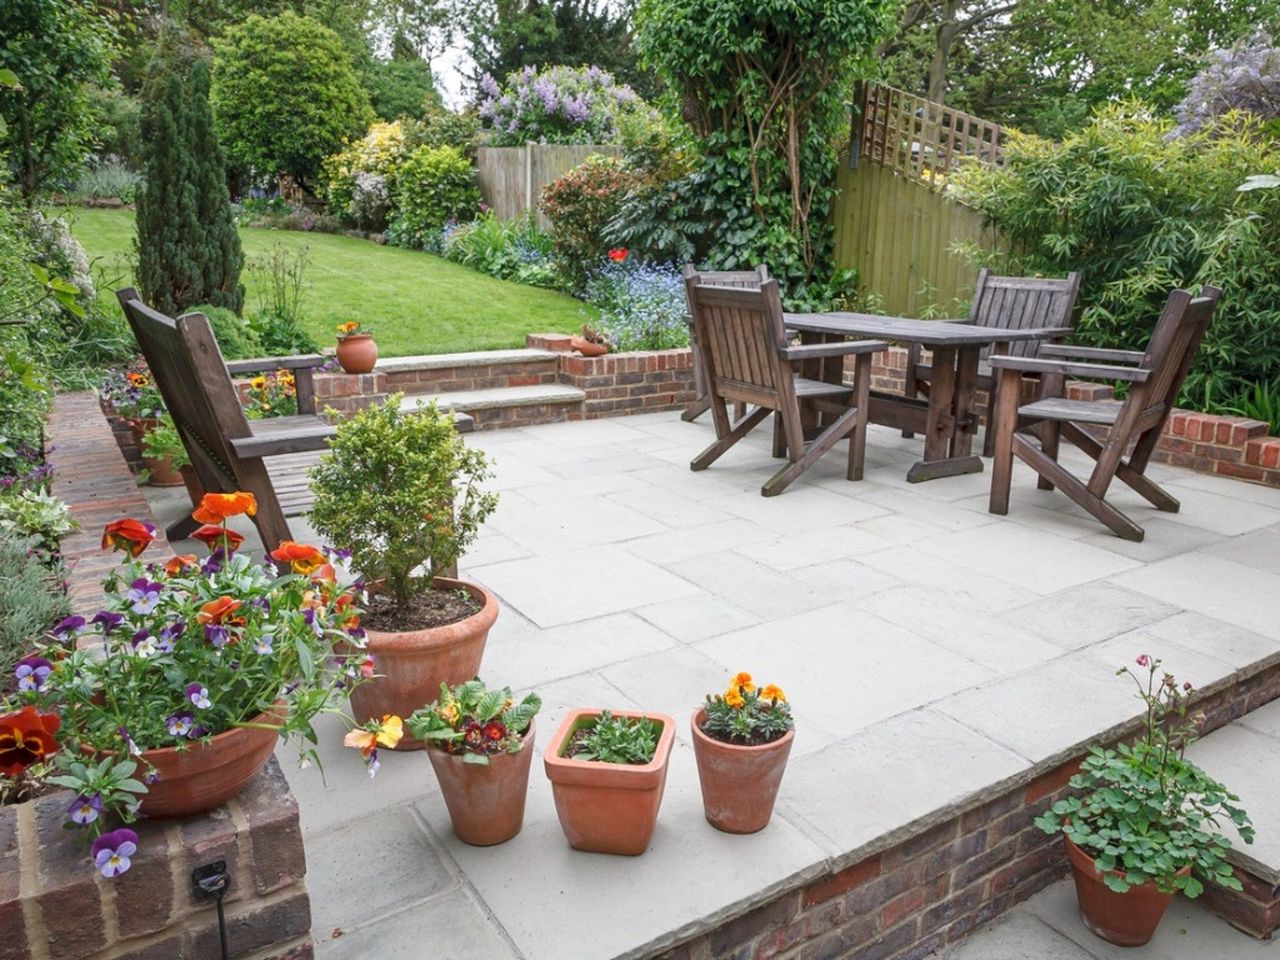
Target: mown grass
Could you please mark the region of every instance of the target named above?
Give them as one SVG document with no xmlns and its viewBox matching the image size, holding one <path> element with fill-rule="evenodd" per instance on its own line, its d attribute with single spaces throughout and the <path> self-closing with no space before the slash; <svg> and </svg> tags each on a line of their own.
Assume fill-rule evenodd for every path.
<svg viewBox="0 0 1280 960">
<path fill-rule="evenodd" d="M 303 324 L 323 347 L 333 342 L 335 324 L 354 318 L 373 326 L 382 356 L 400 356 L 523 346 L 526 332 L 574 332 L 588 317 L 586 305 L 565 295 L 493 278 L 435 256 L 339 235 L 241 228 L 240 234 L 247 261 L 259 258 L 275 243 L 294 251 L 306 245 L 310 256 L 302 300 Z M 133 214 L 130 210 L 75 208 L 58 212 L 66 217 L 105 281 L 103 293 L 130 284 L 134 231 Z M 248 268 L 241 277 L 247 288 L 246 312 L 255 310 L 263 281 Z"/>
</svg>

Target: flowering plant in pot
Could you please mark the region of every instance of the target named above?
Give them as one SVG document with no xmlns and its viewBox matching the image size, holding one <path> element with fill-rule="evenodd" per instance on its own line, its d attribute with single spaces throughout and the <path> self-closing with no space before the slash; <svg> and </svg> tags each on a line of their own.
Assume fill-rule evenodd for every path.
<svg viewBox="0 0 1280 960">
<path fill-rule="evenodd" d="M 99 390 L 101 403 L 129 423 L 133 431 L 135 443 L 141 444 L 147 427 L 159 420 L 165 412 L 165 405 L 145 360 L 139 357 L 123 370 L 111 370 Z"/>
<path fill-rule="evenodd" d="M 376 671 L 373 681 L 353 691 L 352 706 L 358 721 L 386 715 L 407 716 L 434 698 L 441 684 L 460 684 L 477 676 L 488 632 L 498 613 L 497 601 L 482 587 L 447 576 L 498 502 L 495 494 L 479 489 L 490 473 L 486 456 L 467 447 L 455 429 L 452 416 L 432 406 L 420 411 L 401 412 L 399 394 L 382 404 L 368 407 L 340 424 L 327 452 L 309 474 L 316 499 L 309 520 L 322 535 L 350 552 L 351 563 L 369 589 L 363 624 Z M 404 737 L 399 749 L 420 749 L 424 743 L 416 737 Z"/>
<path fill-rule="evenodd" d="M 757 687 L 749 673 L 737 673 L 723 694 L 708 695 L 705 703 L 694 712 L 691 725 L 705 816 L 715 828 L 732 833 L 754 833 L 764 828 L 770 819 L 794 737 L 794 724 L 784 692 L 774 684 Z"/>
<path fill-rule="evenodd" d="M 504 842 L 515 836 L 522 826 L 535 733 L 534 719 L 542 700 L 532 692 L 517 703 L 509 688 L 491 690 L 478 678 L 453 687 L 442 683 L 438 700 L 412 713 L 407 724 L 413 736 L 428 743 L 428 755 L 438 780 L 457 837 L 468 844 L 487 846 Z"/>
<path fill-rule="evenodd" d="M 544 753 L 544 769 L 552 785 L 558 817 L 569 844 L 577 850 L 634 856 L 645 853 L 652 835 L 661 803 L 674 735 L 674 719 L 666 715 L 593 709 L 575 709 L 565 717 Z"/>
<path fill-rule="evenodd" d="M 180 468 L 190 465 L 190 459 L 172 418 L 166 413 L 145 431 L 143 442 L 144 469 L 141 475 L 144 481 L 154 486 L 180 486 L 185 482 Z"/>
<path fill-rule="evenodd" d="M 1231 823 L 1245 843 L 1251 843 L 1255 832 L 1237 797 L 1184 756 L 1186 749 L 1196 738 L 1204 716 L 1189 713 L 1190 683 L 1179 686 L 1172 674 L 1161 672 L 1161 661 L 1144 654 L 1135 661 L 1143 674 L 1125 666 L 1117 674 L 1131 677 L 1146 708 L 1143 733 L 1133 744 L 1121 744 L 1114 749 L 1094 748 L 1069 783 L 1078 792 L 1056 803 L 1034 822 L 1048 834 L 1063 833 L 1084 922 L 1099 937 L 1122 946 L 1139 946 L 1149 941 L 1175 893 L 1198 898 L 1206 881 L 1237 891 L 1243 887 L 1224 857 L 1231 842 L 1219 832 L 1220 825 Z"/>
<path fill-rule="evenodd" d="M 18 798 L 44 783 L 73 791 L 67 819 L 95 836 L 94 863 L 108 877 L 124 871 L 138 840 L 131 829 L 104 830 L 110 821 L 188 816 L 216 807 L 238 794 L 270 756 L 279 736 L 296 742 L 306 757 L 314 756 L 314 716 L 328 709 L 335 694 L 361 682 L 360 630 L 352 593 L 337 588 L 334 569 L 317 547 L 291 544 L 292 570 L 285 574 L 236 550 L 240 538 L 226 527 L 227 518 L 256 509 L 252 494 L 208 494 L 193 516 L 210 522 L 201 532 L 211 551 L 202 561 L 192 554 L 145 560 L 143 555 L 156 535 L 153 526 L 130 518 L 107 525 L 102 543 L 127 554 L 124 565 L 105 579 L 106 603 L 93 617 L 70 616 L 54 628 L 53 638 L 14 665 L 15 690 L 0 709 L 0 770 L 7 795 Z M 341 639 L 346 652 L 334 652 L 333 641 Z"/>
<path fill-rule="evenodd" d="M 372 330 L 357 321 L 348 321 L 337 325 L 337 358 L 344 371 L 349 374 L 362 374 L 371 372 L 376 364 L 378 353 Z"/>
</svg>

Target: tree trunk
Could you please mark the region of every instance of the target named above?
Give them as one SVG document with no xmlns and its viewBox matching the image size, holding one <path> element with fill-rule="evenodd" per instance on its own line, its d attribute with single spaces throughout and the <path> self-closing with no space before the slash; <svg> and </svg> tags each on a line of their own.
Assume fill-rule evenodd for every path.
<svg viewBox="0 0 1280 960">
<path fill-rule="evenodd" d="M 935 49 L 929 66 L 926 97 L 931 101 L 944 104 L 947 90 L 947 76 L 950 49 L 961 31 L 957 19 L 958 0 L 947 0 L 941 11 L 941 18 L 937 29 Z"/>
</svg>

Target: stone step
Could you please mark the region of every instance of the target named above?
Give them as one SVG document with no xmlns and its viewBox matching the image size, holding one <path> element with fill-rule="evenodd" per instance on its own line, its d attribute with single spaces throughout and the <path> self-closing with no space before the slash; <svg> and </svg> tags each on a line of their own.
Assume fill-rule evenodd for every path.
<svg viewBox="0 0 1280 960">
<path fill-rule="evenodd" d="M 377 370 L 388 374 L 416 370 L 437 370 L 488 366 L 496 365 L 537 364 L 556 361 L 558 355 L 551 351 L 538 349 L 521 348 L 501 350 L 476 351 L 414 356 L 391 357 L 378 360 Z"/>
<path fill-rule="evenodd" d="M 519 426 L 563 420 L 580 411 L 586 395 L 582 389 L 554 383 L 526 386 L 450 391 L 441 393 L 408 395 L 401 401 L 401 410 L 410 411 L 421 409 L 433 401 L 442 408 L 473 417 L 475 429 L 499 426 Z"/>
<path fill-rule="evenodd" d="M 389 358 L 378 363 L 377 371 L 385 377 L 388 391 L 411 394 L 431 394 L 461 391 L 472 391 L 553 384 L 558 381 L 558 355 L 550 351 L 537 349 L 511 349 L 504 350 L 464 352 L 437 355 Z"/>
</svg>

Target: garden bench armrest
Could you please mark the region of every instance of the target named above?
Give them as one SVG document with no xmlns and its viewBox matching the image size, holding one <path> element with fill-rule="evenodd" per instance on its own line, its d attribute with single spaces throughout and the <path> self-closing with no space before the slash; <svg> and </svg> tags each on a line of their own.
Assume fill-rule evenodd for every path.
<svg viewBox="0 0 1280 960">
<path fill-rule="evenodd" d="M 1080 347 L 1067 344 L 1044 344 L 1039 349 L 1039 356 L 1053 358 L 1070 358 L 1118 363 L 1135 364 L 1142 362 L 1145 353 L 1137 351 L 1103 348 Z"/>
<path fill-rule="evenodd" d="M 1057 374 L 1076 377 L 1145 382 L 1153 372 L 1145 368 L 1120 367 L 1097 363 L 1086 363 L 1048 359 L 999 355 L 990 357 L 989 361 L 993 369 L 1017 371 L 1024 373 Z"/>
<path fill-rule="evenodd" d="M 234 376 L 240 374 L 282 369 L 297 370 L 310 369 L 322 366 L 327 362 L 327 358 L 319 354 L 305 354 L 288 356 L 253 358 L 229 361 L 225 364 L 229 374 Z"/>
<path fill-rule="evenodd" d="M 889 349 L 887 342 L 872 340 L 848 341 L 783 347 L 780 351 L 782 357 L 791 361 L 800 361 L 850 355 L 880 352 Z"/>
</svg>

